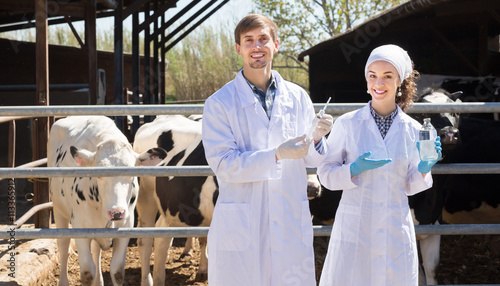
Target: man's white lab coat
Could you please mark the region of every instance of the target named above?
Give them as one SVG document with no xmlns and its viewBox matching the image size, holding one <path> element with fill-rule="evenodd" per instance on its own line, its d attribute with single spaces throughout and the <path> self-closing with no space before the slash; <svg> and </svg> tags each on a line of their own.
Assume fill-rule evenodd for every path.
<svg viewBox="0 0 500 286">
<path fill-rule="evenodd" d="M 315 114 L 311 100 L 305 91 L 295 84 L 285 81 L 277 72 L 273 71 L 277 87 L 270 120 L 240 71 L 234 80 L 230 82 L 206 100 L 203 116 L 203 142 L 208 163 L 217 176 L 219 187 L 219 194 L 208 236 L 209 284 L 217 286 L 268 286 L 291 285 L 304 286 L 315 285 L 315 272 L 312 225 L 307 196 L 307 181 L 306 166 L 318 166 L 323 157 L 314 148 L 314 142 L 309 147 L 309 153 L 304 159 L 275 161 L 274 148 L 288 139 L 305 134 Z"/>
<path fill-rule="evenodd" d="M 398 112 L 385 138 L 382 137 L 368 106 L 346 114 L 336 120 L 332 129 L 332 136 L 328 138 L 329 153 L 318 169 L 318 174 L 322 184 L 330 190 L 343 190 L 342 198 L 336 214 L 328 251 L 319 285 L 386 286 L 416 286 L 418 282 L 418 259 L 414 228 L 407 197 L 432 187 L 432 177 L 430 173 L 424 179 L 417 169 L 420 160 L 416 144 L 421 125 L 407 115 L 398 107 Z M 373 154 L 368 158 L 377 159 L 392 158 L 391 162 L 379 168 L 363 172 L 351 179 L 350 166 L 360 155 L 369 151 Z"/>
</svg>

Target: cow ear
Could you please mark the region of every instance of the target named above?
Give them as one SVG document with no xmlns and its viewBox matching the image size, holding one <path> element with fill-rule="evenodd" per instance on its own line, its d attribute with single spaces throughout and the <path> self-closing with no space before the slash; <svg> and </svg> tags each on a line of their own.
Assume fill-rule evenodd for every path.
<svg viewBox="0 0 500 286">
<path fill-rule="evenodd" d="M 451 93 L 449 96 L 452 100 L 458 102 L 462 102 L 458 99 L 463 96 L 463 92 L 461 91 L 456 91 L 458 92 Z"/>
<path fill-rule="evenodd" d="M 167 151 L 161 148 L 153 148 L 141 153 L 138 157 L 137 164 L 135 165 L 144 166 L 155 166 L 161 163 L 161 162 L 167 155 Z"/>
<path fill-rule="evenodd" d="M 93 156 L 95 153 L 83 149 L 79 149 L 71 145 L 70 150 L 70 151 L 77 164 L 80 166 L 89 166 L 93 160 Z"/>
</svg>

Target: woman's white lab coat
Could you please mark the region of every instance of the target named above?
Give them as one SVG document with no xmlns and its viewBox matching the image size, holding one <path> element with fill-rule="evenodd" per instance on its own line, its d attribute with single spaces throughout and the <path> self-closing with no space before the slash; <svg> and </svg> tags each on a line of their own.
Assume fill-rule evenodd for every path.
<svg viewBox="0 0 500 286">
<path fill-rule="evenodd" d="M 309 146 L 309 153 L 304 159 L 275 161 L 274 148 L 286 140 L 304 134 L 315 114 L 311 100 L 303 89 L 294 84 L 284 81 L 278 73 L 273 71 L 277 86 L 277 91 L 273 105 L 271 119 L 268 118 L 240 71 L 236 78 L 206 100 L 203 116 L 203 142 L 208 163 L 216 175 L 219 186 L 219 194 L 208 236 L 209 284 L 216 286 L 266 286 L 293 285 L 302 286 L 315 285 L 315 272 L 312 225 L 306 190 L 307 181 L 306 166 L 318 166 L 323 157 L 314 148 L 314 143 Z"/>
<path fill-rule="evenodd" d="M 318 169 L 320 181 L 327 189 L 344 191 L 336 215 L 328 250 L 321 276 L 320 285 L 383 286 L 414 286 L 418 284 L 418 259 L 414 228 L 407 197 L 432 187 L 432 178 L 429 173 L 424 179 L 418 171 L 419 155 L 416 146 L 420 124 L 408 116 L 398 106 L 398 112 L 385 138 L 382 138 L 368 105 L 361 109 L 345 114 L 336 120 L 328 140 L 329 153 Z M 377 159 L 392 158 L 391 162 L 379 168 L 363 172 L 351 179 L 350 166 L 360 155 L 369 151 L 373 152 L 369 158 Z"/>
</svg>

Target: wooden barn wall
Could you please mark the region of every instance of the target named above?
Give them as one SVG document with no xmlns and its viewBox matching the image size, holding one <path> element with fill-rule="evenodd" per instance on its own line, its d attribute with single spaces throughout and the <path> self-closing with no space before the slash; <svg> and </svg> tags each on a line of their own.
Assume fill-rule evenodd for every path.
<svg viewBox="0 0 500 286">
<path fill-rule="evenodd" d="M 35 43 L 27 42 L 21 42 L 4 39 L 0 39 L 0 49 L 3 51 L 0 54 L 0 62 L 4 68 L 0 69 L 0 85 L 9 85 L 32 84 L 36 84 L 35 62 Z M 49 84 L 88 84 L 88 59 L 86 53 L 80 48 L 61 46 L 49 45 Z M 113 52 L 98 51 L 97 65 L 98 69 L 104 69 L 106 74 L 106 104 L 113 104 L 114 100 L 113 95 L 114 93 Z M 6 105 L 7 101 L 11 105 L 30 105 L 35 104 L 35 90 L 31 92 L 23 92 L 21 96 L 14 100 L 11 97 L 12 92 L 0 92 L 0 105 Z M 124 56 L 124 87 L 132 91 L 132 85 L 131 81 L 132 75 L 132 59 L 130 53 Z M 68 100 L 64 100 L 64 95 L 60 96 L 58 91 L 50 91 L 54 96 L 54 100 L 51 104 L 84 104 L 89 102 L 87 98 L 81 99 L 77 99 L 67 96 Z M 143 66 L 144 58 L 141 56 L 141 66 L 140 70 L 142 75 L 144 70 Z M 140 92 L 143 93 L 143 79 L 141 76 L 140 81 Z"/>
</svg>

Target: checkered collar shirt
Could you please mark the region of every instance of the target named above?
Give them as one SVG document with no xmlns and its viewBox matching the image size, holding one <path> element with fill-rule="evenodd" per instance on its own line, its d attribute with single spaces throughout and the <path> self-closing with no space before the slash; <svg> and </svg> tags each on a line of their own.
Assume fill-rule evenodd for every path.
<svg viewBox="0 0 500 286">
<path fill-rule="evenodd" d="M 275 96 L 277 89 L 277 87 L 275 79 L 273 75 L 271 77 L 271 81 L 268 88 L 266 93 L 265 94 L 263 90 L 249 82 L 245 77 L 245 79 L 252 90 L 254 94 L 254 95 L 258 100 L 264 109 L 269 119 L 270 119 Z"/>
<path fill-rule="evenodd" d="M 396 110 L 390 114 L 386 116 L 385 117 L 380 115 L 372 108 L 371 103 L 370 104 L 370 111 L 372 115 L 381 134 L 382 138 L 386 138 L 385 137 L 389 129 L 393 122 L 394 118 L 397 114 L 398 113 L 398 109 L 396 107 Z"/>
</svg>

